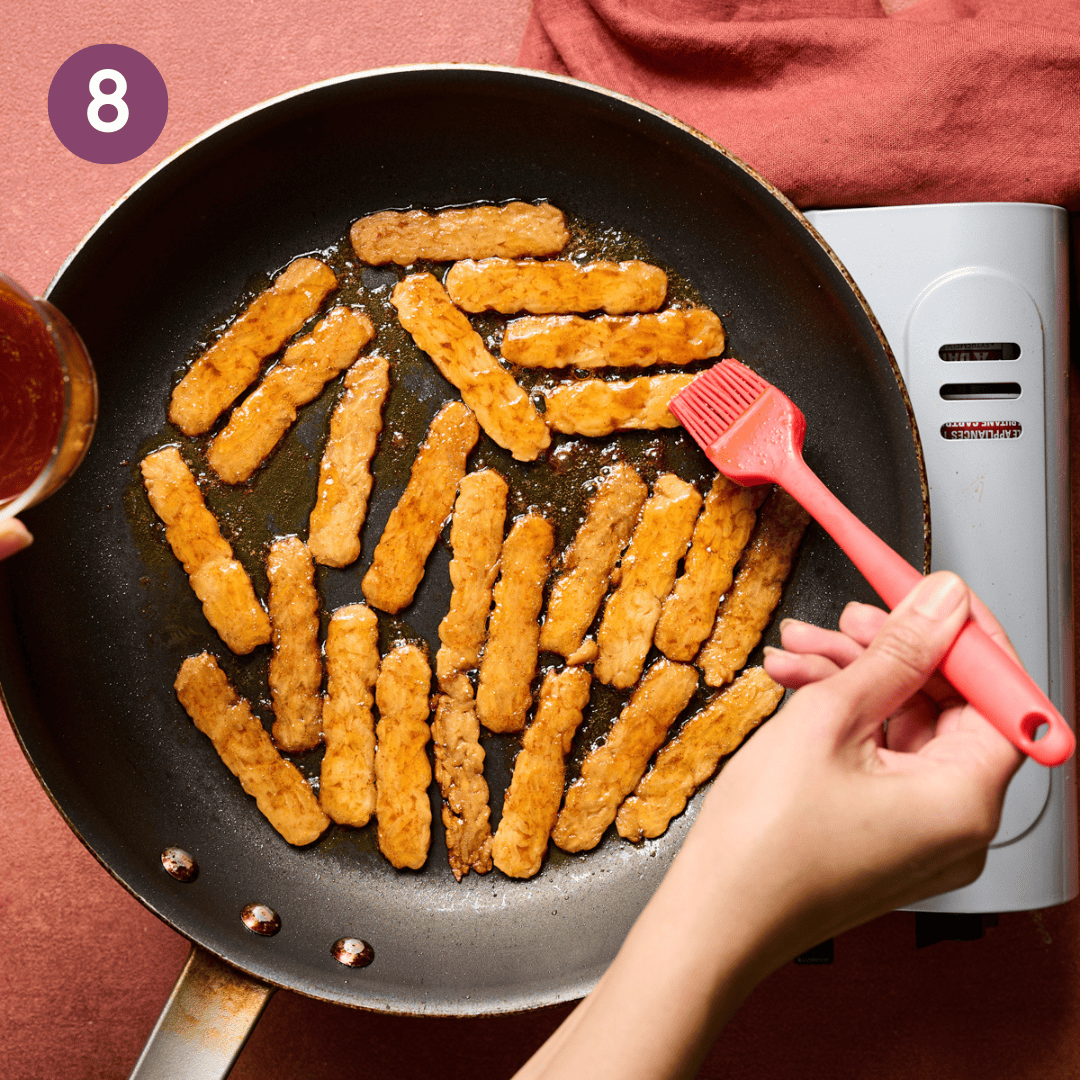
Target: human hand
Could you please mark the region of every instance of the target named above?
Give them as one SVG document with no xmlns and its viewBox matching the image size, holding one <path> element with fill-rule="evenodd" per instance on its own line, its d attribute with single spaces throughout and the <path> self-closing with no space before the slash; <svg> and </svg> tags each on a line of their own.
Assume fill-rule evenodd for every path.
<svg viewBox="0 0 1080 1080">
<path fill-rule="evenodd" d="M 984 866 L 987 847 L 997 829 L 1007 784 L 1023 757 L 934 670 L 977 603 L 957 576 L 938 572 L 928 578 L 889 615 L 868 605 L 849 604 L 835 632 L 792 621 L 782 628 L 783 650 L 770 650 L 764 662 L 769 675 L 798 692 L 727 764 L 702 807 L 709 831 L 725 845 L 724 858 L 742 866 L 739 886 L 758 908 L 757 923 L 771 926 L 767 947 L 757 963 L 770 969 L 822 940 L 890 910 L 973 881 Z M 983 607 L 978 620 L 1011 652 L 1003 631 Z"/>
<path fill-rule="evenodd" d="M 770 650 L 764 664 L 771 675 L 797 692 L 722 768 L 673 864 L 601 982 L 519 1073 L 520 1080 L 691 1078 L 717 1034 L 748 993 L 770 972 L 817 943 L 878 915 L 975 880 L 998 825 L 1004 793 L 1022 755 L 935 671 L 975 604 L 981 625 L 1009 649 L 1002 630 L 954 574 L 933 574 L 889 614 L 864 605 L 848 605 L 837 633 L 794 622 L 782 627 L 783 650 Z"/>
<path fill-rule="evenodd" d="M 23 524 L 15 518 L 0 521 L 0 561 L 29 546 L 32 541 L 32 536 Z"/>
<path fill-rule="evenodd" d="M 839 631 L 830 631 L 798 620 L 785 620 L 781 625 L 782 650 L 766 647 L 764 665 L 771 676 L 785 687 L 795 689 L 830 676 L 863 654 L 886 621 L 889 613 L 879 607 L 853 602 L 847 605 L 839 621 Z M 978 714 L 968 706 L 957 714 L 950 706 L 963 703 L 963 699 L 940 672 L 935 669 L 924 687 L 889 718 L 884 734 L 884 746 L 906 752 L 916 752 L 939 730 L 944 732 L 962 717 L 966 725 Z M 1020 659 L 999 621 L 974 593 L 969 592 L 970 615 L 995 643 L 1019 663 Z M 979 722 L 975 729 L 983 730 Z"/>
</svg>

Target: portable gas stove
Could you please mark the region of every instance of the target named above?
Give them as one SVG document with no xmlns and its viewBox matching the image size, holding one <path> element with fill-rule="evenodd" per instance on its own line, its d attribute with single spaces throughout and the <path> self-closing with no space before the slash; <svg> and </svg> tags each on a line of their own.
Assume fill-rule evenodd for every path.
<svg viewBox="0 0 1080 1080">
<path fill-rule="evenodd" d="M 877 317 L 906 382 L 922 442 L 930 491 L 933 569 L 951 569 L 963 577 L 998 616 L 1031 674 L 1074 728 L 1068 409 L 1068 223 L 1063 208 L 1035 204 L 979 203 L 814 211 L 806 215 L 845 265 Z M 1028 759 L 1010 784 L 1000 825 L 981 876 L 971 885 L 913 905 L 917 912 L 984 914 L 1046 907 L 1070 900 L 1078 891 L 1075 758 L 1052 771 Z"/>
</svg>

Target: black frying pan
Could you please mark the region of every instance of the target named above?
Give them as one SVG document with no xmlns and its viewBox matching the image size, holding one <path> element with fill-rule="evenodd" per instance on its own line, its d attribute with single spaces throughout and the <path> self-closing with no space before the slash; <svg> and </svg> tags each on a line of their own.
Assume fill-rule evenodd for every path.
<svg viewBox="0 0 1080 1080">
<path fill-rule="evenodd" d="M 578 856 L 553 855 L 537 879 L 514 883 L 497 872 L 453 881 L 439 834 L 422 872 L 396 872 L 376 853 L 372 827 L 354 832 L 335 827 L 310 849 L 291 849 L 266 824 L 175 700 L 171 685 L 182 658 L 205 647 L 226 653 L 204 621 L 182 572 L 155 530 L 137 479 L 137 461 L 150 449 L 178 438 L 163 423 L 170 388 L 197 348 L 270 275 L 299 254 L 334 249 L 357 216 L 380 209 L 547 199 L 584 221 L 633 235 L 649 255 L 686 279 L 723 318 L 734 354 L 786 391 L 808 415 L 807 461 L 852 509 L 917 567 L 927 563 L 928 516 L 920 449 L 896 368 L 872 317 L 831 253 L 797 212 L 760 178 L 697 134 L 640 104 L 572 81 L 506 69 L 457 67 L 395 69 L 331 81 L 251 111 L 207 135 L 152 173 L 101 222 L 67 263 L 48 294 L 86 339 L 100 381 L 101 413 L 92 449 L 78 474 L 61 492 L 25 516 L 37 543 L 0 569 L 0 678 L 6 707 L 28 757 L 62 814 L 105 867 L 151 910 L 188 938 L 261 980 L 324 999 L 386 1012 L 455 1015 L 509 1012 L 578 998 L 595 983 L 658 882 L 695 816 L 696 804 L 660 839 L 635 848 L 610 833 L 596 851 Z M 211 489 L 210 502 L 232 522 L 234 546 L 266 596 L 260 557 L 270 535 L 304 530 L 330 393 L 312 407 L 249 491 Z M 833 625 L 845 602 L 873 594 L 831 541 L 811 529 L 780 613 Z M 384 438 L 361 562 L 351 571 L 321 575 L 326 607 L 360 598 L 359 581 L 413 456 Z M 402 354 L 390 406 L 412 439 L 450 391 L 427 361 Z M 417 601 L 383 636 L 424 638 L 433 646 L 449 592 L 446 546 L 437 549 Z M 682 434 L 628 440 L 625 451 L 654 476 L 661 467 L 704 477 L 703 463 Z M 231 678 L 259 705 L 267 657 L 262 649 L 249 659 L 222 658 Z M 362 971 L 344 967 L 330 954 L 333 942 L 351 934 L 371 942 L 376 960 Z M 271 905 L 282 918 L 278 935 L 260 938 L 243 926 L 238 913 L 251 900 Z M 488 738 L 489 774 L 496 818 L 513 750 Z M 194 854 L 201 872 L 184 884 L 164 872 L 159 853 L 173 844 Z M 571 534 L 581 500 L 561 511 L 560 542 Z M 602 696 L 587 742 L 619 704 Z M 359 270 L 338 252 L 338 265 L 354 294 Z M 576 448 L 578 467 L 596 465 L 595 448 Z M 508 464 L 486 445 L 475 463 Z M 518 502 L 551 500 L 541 485 Z M 317 753 L 301 766 L 317 771 Z"/>
</svg>

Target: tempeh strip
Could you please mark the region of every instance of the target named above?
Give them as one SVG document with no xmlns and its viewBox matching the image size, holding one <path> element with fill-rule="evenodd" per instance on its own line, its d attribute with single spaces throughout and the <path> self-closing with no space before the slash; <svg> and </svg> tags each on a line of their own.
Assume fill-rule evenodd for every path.
<svg viewBox="0 0 1080 1080">
<path fill-rule="evenodd" d="M 436 656 L 437 681 L 444 692 L 452 693 L 463 684 L 459 677 L 477 667 L 492 600 L 492 589 L 499 570 L 499 558 L 503 542 L 508 486 L 504 478 L 492 468 L 466 475 L 461 481 L 455 503 L 450 533 L 450 543 L 453 555 L 449 568 L 452 590 L 449 609 L 438 628 L 441 645 Z"/>
<path fill-rule="evenodd" d="M 319 601 L 314 579 L 314 564 L 306 545 L 294 535 L 276 540 L 271 546 L 267 560 L 269 587 L 268 605 L 273 634 L 273 647 L 269 665 L 269 683 L 275 715 L 273 738 L 279 749 L 289 752 L 302 752 L 312 749 L 320 742 L 322 706 L 322 666 L 319 647 Z"/>
<path fill-rule="evenodd" d="M 674 590 L 665 601 L 655 633 L 655 644 L 671 660 L 690 662 L 712 629 L 720 599 L 731 588 L 735 566 L 750 537 L 756 518 L 756 511 L 770 490 L 766 485 L 748 488 L 737 485 L 721 473 L 717 473 L 695 526 L 690 548 L 685 558 L 685 572 L 676 582 Z"/>
<path fill-rule="evenodd" d="M 471 870 L 486 874 L 492 867 L 489 790 L 483 775 L 484 752 L 479 741 L 479 724 L 471 694 L 464 696 L 438 695 L 436 713 L 431 725 L 435 754 L 435 774 L 443 796 L 442 818 L 445 829 L 450 868 L 458 881 Z"/>
<path fill-rule="evenodd" d="M 640 676 L 651 644 L 663 601 L 671 590 L 679 562 L 690 543 L 693 527 L 702 499 L 694 487 L 668 472 L 657 479 L 651 497 L 646 501 L 621 565 L 621 575 L 618 586 L 608 599 L 597 635 L 598 654 L 594 669 L 596 679 L 621 689 L 632 686 Z"/>
<path fill-rule="evenodd" d="M 598 437 L 625 430 L 653 430 L 678 426 L 678 421 L 668 408 L 670 400 L 692 382 L 695 375 L 676 373 L 641 377 L 624 381 L 607 381 L 600 379 L 585 379 L 547 388 L 539 388 L 545 399 L 544 420 L 552 430 L 562 433 Z"/>
<path fill-rule="evenodd" d="M 216 473 L 229 484 L 247 480 L 270 453 L 296 419 L 298 409 L 316 398 L 326 384 L 354 361 L 360 350 L 375 334 L 368 316 L 345 307 L 337 307 L 318 323 L 310 334 L 290 345 L 279 362 L 269 369 L 258 386 L 232 414 L 224 428 L 214 437 L 207 451 L 207 460 Z"/>
<path fill-rule="evenodd" d="M 778 487 L 762 506 L 755 529 L 740 561 L 733 587 L 720 604 L 715 624 L 697 659 L 708 686 L 723 686 L 745 663 L 750 653 L 759 641 L 781 596 L 782 587 L 791 571 L 799 544 L 810 519 L 800 505 Z"/>
<path fill-rule="evenodd" d="M 381 716 L 376 729 L 377 743 L 375 758 L 376 792 L 376 815 L 378 819 L 378 844 L 384 856 L 397 868 L 419 869 L 426 860 L 430 844 L 431 809 L 427 791 L 433 777 L 425 747 L 430 738 L 428 694 L 430 687 L 430 670 L 424 654 L 416 645 L 398 645 L 383 658 L 376 683 L 376 702 Z"/>
<path fill-rule="evenodd" d="M 365 519 L 373 481 L 370 466 L 382 427 L 382 409 L 389 390 L 389 363 L 384 357 L 373 356 L 356 361 L 345 374 L 343 393 L 331 416 L 328 441 L 321 460 L 317 500 L 309 518 L 308 546 L 319 564 L 340 568 L 353 563 L 361 553 L 360 533 Z"/>
<path fill-rule="evenodd" d="M 395 286 L 391 298 L 403 327 L 411 334 L 419 348 L 427 353 L 443 376 L 456 387 L 486 433 L 517 460 L 533 461 L 550 445 L 550 431 L 525 392 L 491 354 L 465 315 L 454 306 L 442 285 L 431 274 L 412 275 Z"/>
<path fill-rule="evenodd" d="M 602 310 L 610 315 L 654 311 L 664 302 L 667 288 L 667 276 L 660 268 L 635 260 L 616 263 L 600 261 L 582 265 L 569 261 L 536 262 L 491 258 L 456 262 L 446 274 L 446 288 L 455 304 L 467 312 L 496 311 L 505 315 L 525 311 L 535 314 L 559 314 Z"/>
<path fill-rule="evenodd" d="M 240 781 L 245 792 L 255 798 L 258 808 L 277 832 L 291 845 L 306 845 L 317 839 L 330 824 L 330 819 L 321 810 L 313 792 L 299 771 L 281 757 L 261 723 L 254 715 L 248 703 L 237 695 L 213 656 L 207 652 L 185 659 L 174 683 L 179 700 L 199 730 L 208 736 L 225 765 Z"/>
<path fill-rule="evenodd" d="M 570 751 L 573 737 L 581 722 L 589 696 L 591 677 L 585 668 L 569 668 L 559 672 L 549 671 L 542 683 L 535 717 L 523 735 L 522 748 L 515 759 L 512 780 L 505 797 L 501 819 L 492 843 L 493 862 L 503 873 L 516 878 L 529 878 L 539 871 L 563 796 L 566 757 Z"/>
<path fill-rule="evenodd" d="M 745 670 L 731 686 L 714 696 L 704 708 L 684 723 L 674 737 L 661 748 L 652 767 L 620 807 L 616 819 L 617 829 L 624 838 L 634 841 L 661 836 L 673 818 L 682 812 L 692 794 L 714 774 L 721 758 L 735 751 L 750 732 L 774 711 L 785 691 L 759 667 Z"/>
<path fill-rule="evenodd" d="M 725 345 L 724 330 L 718 317 L 708 308 L 671 309 L 660 313 L 585 318 L 575 315 L 527 316 L 511 321 L 504 332 L 500 355 L 505 361 L 525 367 L 594 369 L 602 367 L 651 366 L 658 363 L 680 365 L 720 355 Z"/>
<path fill-rule="evenodd" d="M 539 634 L 538 622 L 554 539 L 552 523 L 534 512 L 516 520 L 503 544 L 500 577 L 494 588 L 494 607 L 488 627 L 488 637 L 481 661 L 476 700 L 479 719 L 492 732 L 521 731 L 524 727 L 532 696 L 530 685 L 536 669 Z"/>
<path fill-rule="evenodd" d="M 208 621 L 234 653 L 245 654 L 272 639 L 269 617 L 257 598 L 247 573 L 233 555 L 231 547 L 221 534 L 217 521 L 206 506 L 195 479 L 175 447 L 166 447 L 147 456 L 141 463 L 141 469 L 151 505 L 166 526 L 166 537 L 175 555 L 181 562 Z"/>
<path fill-rule="evenodd" d="M 323 809 L 335 822 L 360 828 L 370 820 L 376 805 L 375 765 L 375 724 L 372 711 L 373 693 L 379 667 L 377 615 L 365 605 L 357 603 L 338 608 L 330 616 L 325 645 L 327 688 L 323 708 L 323 730 L 326 747 L 321 766 L 319 799 Z"/>
<path fill-rule="evenodd" d="M 580 776 L 569 788 L 551 838 L 564 851 L 574 852 L 594 848 L 605 830 L 615 819 L 618 807 L 640 780 L 650 759 L 664 739 L 670 727 L 689 701 L 697 685 L 697 671 L 692 667 L 661 659 L 651 667 L 612 727 L 604 742 L 589 753 L 582 765 Z"/>
<path fill-rule="evenodd" d="M 646 485 L 631 466 L 620 463 L 604 478 L 590 504 L 587 515 L 561 559 L 561 574 L 552 587 L 540 636 L 540 649 L 562 654 L 570 664 L 587 662 L 595 658 L 595 643 L 590 642 L 583 648 L 584 638 L 599 609 L 609 585 L 614 568 L 628 541 L 648 492 Z"/>
<path fill-rule="evenodd" d="M 322 262 L 311 258 L 300 258 L 291 263 L 245 310 L 213 345 L 198 358 L 173 391 L 168 418 L 186 435 L 193 436 L 206 432 L 247 386 L 255 380 L 263 360 L 272 355 L 316 313 L 326 296 L 338 285 L 333 271 Z"/>
<path fill-rule="evenodd" d="M 409 482 L 391 514 L 374 552 L 372 564 L 363 578 L 362 591 L 370 604 L 392 614 L 410 604 L 424 574 L 426 562 L 452 509 L 457 488 L 466 471 L 466 460 L 480 434 L 474 415 L 460 401 L 445 404 L 433 419 L 412 466 Z"/>
<path fill-rule="evenodd" d="M 515 258 L 526 256 L 540 257 L 557 254 L 570 240 L 563 213 L 549 204 L 534 205 L 521 202 L 512 202 L 503 206 L 484 206 L 446 210 L 431 214 L 421 210 L 405 212 L 386 211 L 362 217 L 351 227 L 351 241 L 357 256 L 366 263 L 377 265 L 391 262 L 406 266 L 420 259 L 439 261 L 496 256 Z"/>
</svg>

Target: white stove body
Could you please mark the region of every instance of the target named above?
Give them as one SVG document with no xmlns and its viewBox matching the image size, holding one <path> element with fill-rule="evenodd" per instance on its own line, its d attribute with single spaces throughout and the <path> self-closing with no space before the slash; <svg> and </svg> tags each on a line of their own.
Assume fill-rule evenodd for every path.
<svg viewBox="0 0 1080 1080">
<path fill-rule="evenodd" d="M 962 575 L 1001 620 L 1029 672 L 1074 727 L 1068 419 L 1068 216 L 1062 208 L 1032 204 L 994 203 L 911 206 L 810 212 L 806 215 L 844 264 L 877 317 L 904 377 L 918 424 L 930 488 L 933 569 L 950 569 Z M 1067 901 L 1078 893 L 1075 758 L 1060 768 L 1049 770 L 1027 759 L 1009 787 L 1000 828 L 980 878 L 968 886 L 914 905 L 912 911 L 983 913 L 1042 908 Z"/>
</svg>

